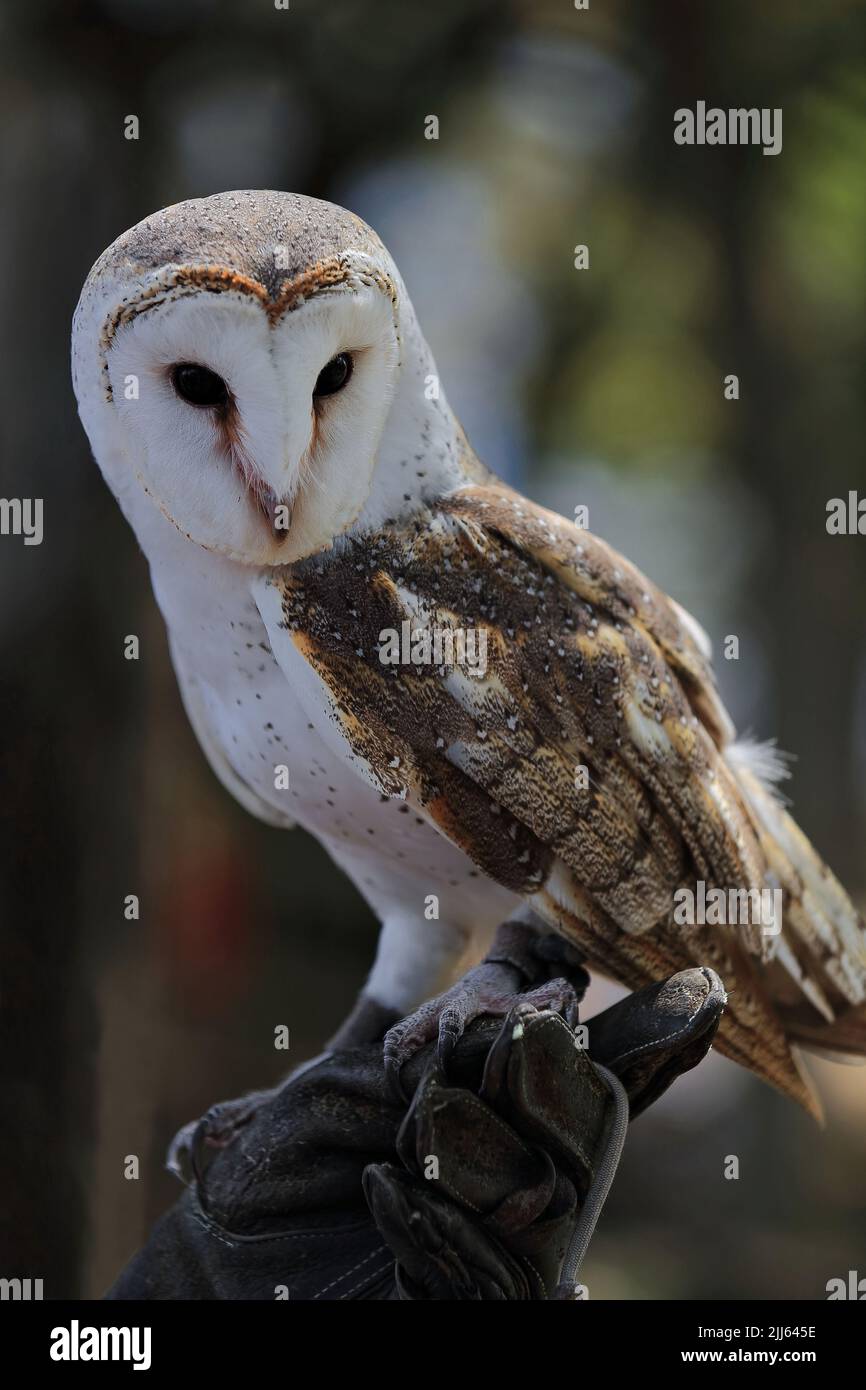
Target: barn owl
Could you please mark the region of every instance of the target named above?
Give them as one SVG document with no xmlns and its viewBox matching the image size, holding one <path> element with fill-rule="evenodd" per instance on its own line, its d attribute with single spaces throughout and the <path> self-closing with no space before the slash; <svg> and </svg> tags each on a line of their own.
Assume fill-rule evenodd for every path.
<svg viewBox="0 0 866 1390">
<path fill-rule="evenodd" d="M 98 464 L 147 556 L 185 709 L 214 772 L 248 811 L 278 826 L 305 826 L 351 879 L 382 921 L 378 951 L 366 987 L 367 1003 L 397 1017 L 430 993 L 509 916 L 526 915 L 576 944 L 589 964 L 634 989 L 699 963 L 718 971 L 730 992 L 717 1046 L 786 1093 L 815 1108 L 797 1046 L 866 1053 L 866 934 L 847 895 L 781 805 L 760 756 L 739 743 L 714 686 L 707 638 L 695 620 L 599 538 L 508 489 L 478 461 L 450 408 L 397 267 L 376 235 L 355 215 L 325 202 L 276 192 L 236 192 L 166 207 L 123 234 L 97 261 L 84 286 L 73 324 L 73 376 L 80 414 Z M 678 892 L 777 893 L 783 910 L 771 931 L 764 922 L 682 924 L 674 907 Z M 383 659 L 384 636 L 435 630 L 483 635 L 484 665 Z"/>
</svg>

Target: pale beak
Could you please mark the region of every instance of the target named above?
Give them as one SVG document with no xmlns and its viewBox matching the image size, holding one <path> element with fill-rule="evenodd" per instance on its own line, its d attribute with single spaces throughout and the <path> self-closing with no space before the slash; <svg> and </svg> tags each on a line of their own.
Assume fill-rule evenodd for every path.
<svg viewBox="0 0 866 1390">
<path fill-rule="evenodd" d="M 259 484 L 256 490 L 257 498 L 259 507 L 268 522 L 275 541 L 279 544 L 285 540 L 291 525 L 293 504 L 277 497 L 273 490 L 265 484 Z"/>
</svg>

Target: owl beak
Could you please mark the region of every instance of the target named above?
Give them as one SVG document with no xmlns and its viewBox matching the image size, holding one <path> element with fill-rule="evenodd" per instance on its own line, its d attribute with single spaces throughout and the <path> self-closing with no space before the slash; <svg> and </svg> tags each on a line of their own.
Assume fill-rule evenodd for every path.
<svg viewBox="0 0 866 1390">
<path fill-rule="evenodd" d="M 273 535 L 274 540 L 279 544 L 285 540 L 291 525 L 293 504 L 284 499 L 280 499 L 271 488 L 266 485 L 260 485 L 257 490 L 258 502 L 261 512 L 267 521 Z"/>
</svg>

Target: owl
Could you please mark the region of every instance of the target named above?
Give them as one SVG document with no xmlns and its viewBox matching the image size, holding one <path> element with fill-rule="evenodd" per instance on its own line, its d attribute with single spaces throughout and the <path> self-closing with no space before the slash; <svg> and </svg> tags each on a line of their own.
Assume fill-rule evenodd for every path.
<svg viewBox="0 0 866 1390">
<path fill-rule="evenodd" d="M 306 827 L 355 884 L 381 921 L 380 942 L 357 1017 L 398 1017 L 437 988 L 511 916 L 527 918 L 573 943 L 590 965 L 632 989 L 701 963 L 719 972 L 730 992 L 718 1048 L 812 1110 L 817 1104 L 799 1060 L 799 1047 L 866 1053 L 866 934 L 851 901 L 782 806 L 767 753 L 738 742 L 714 684 L 708 640 L 697 622 L 602 540 L 507 488 L 478 461 L 448 403 L 398 269 L 377 236 L 354 214 L 322 201 L 276 192 L 235 192 L 177 204 L 152 215 L 119 237 L 92 267 L 74 317 L 71 363 L 80 414 L 98 464 L 147 557 L 184 706 L 213 771 L 243 806 L 272 825 Z M 764 896 L 779 907 L 770 917 L 724 910 Z"/>
</svg>

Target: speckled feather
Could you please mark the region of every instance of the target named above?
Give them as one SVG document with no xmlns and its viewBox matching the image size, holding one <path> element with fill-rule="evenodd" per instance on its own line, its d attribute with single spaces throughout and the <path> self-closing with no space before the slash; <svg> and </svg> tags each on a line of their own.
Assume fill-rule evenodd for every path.
<svg viewBox="0 0 866 1390">
<path fill-rule="evenodd" d="M 344 734 L 385 795 L 407 796 L 490 877 L 527 898 L 542 917 L 577 943 L 591 962 L 634 989 L 692 964 L 711 964 L 727 983 L 731 995 L 718 1042 L 721 1049 L 812 1109 L 814 1102 L 791 1054 L 784 1021 L 771 1001 L 772 979 L 791 977 L 769 966 L 775 943 L 756 926 L 682 927 L 673 922 L 673 892 L 702 878 L 709 887 L 763 888 L 785 883 L 787 914 L 803 891 L 789 862 L 780 876 L 778 860 L 720 752 L 727 724 L 706 658 L 670 600 L 604 542 L 497 484 L 464 488 L 402 525 L 385 528 L 275 577 L 292 641 L 327 684 Z M 485 628 L 488 670 L 482 679 L 455 668 L 383 664 L 379 658 L 379 634 L 408 620 L 416 627 Z M 575 768 L 589 768 L 588 789 L 576 788 Z"/>
<path fill-rule="evenodd" d="M 171 267 L 210 266 L 247 281 L 259 293 L 276 303 L 288 282 L 314 278 L 317 266 L 335 261 L 348 251 L 382 256 L 384 249 L 379 238 L 359 217 L 337 205 L 286 192 L 251 190 L 219 193 L 206 198 L 185 201 L 160 210 L 135 225 L 112 243 L 97 260 L 90 277 L 93 283 Z M 278 246 L 285 250 L 278 266 L 273 250 Z"/>
</svg>

